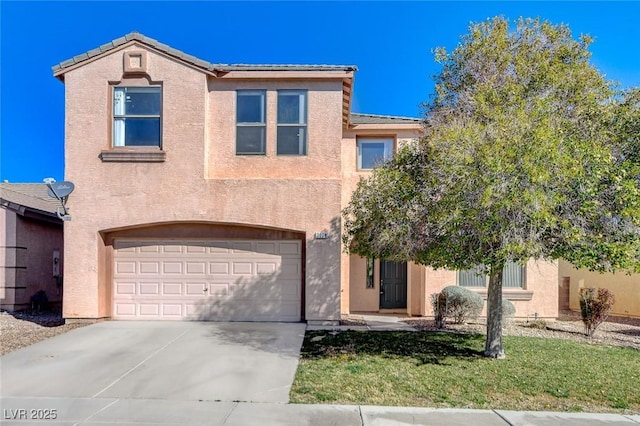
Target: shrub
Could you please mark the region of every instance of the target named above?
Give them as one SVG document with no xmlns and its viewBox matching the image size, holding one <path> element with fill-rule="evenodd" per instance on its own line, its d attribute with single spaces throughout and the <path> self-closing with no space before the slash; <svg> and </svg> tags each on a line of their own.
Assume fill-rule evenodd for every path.
<svg viewBox="0 0 640 426">
<path fill-rule="evenodd" d="M 33 295 L 32 295 L 30 299 L 32 307 L 32 310 L 36 310 L 39 311 L 43 310 L 46 306 L 48 302 L 48 297 L 45 291 L 43 290 L 39 290 Z"/>
<path fill-rule="evenodd" d="M 431 295 L 431 301 L 435 319 L 435 324 L 437 328 L 443 328 L 448 318 L 452 319 L 455 324 L 463 324 L 469 319 L 477 317 L 481 313 L 484 302 L 481 296 L 463 287 L 455 286 L 448 286 L 439 293 Z"/>
<path fill-rule="evenodd" d="M 528 328 L 544 330 L 547 329 L 547 325 L 546 321 L 539 319 L 534 319 L 533 321 L 527 322 L 524 326 Z"/>
<path fill-rule="evenodd" d="M 515 315 L 516 309 L 514 304 L 510 301 L 506 299 L 502 299 L 502 314 L 503 320 L 507 321 L 512 320 Z"/>
<path fill-rule="evenodd" d="M 612 292 L 605 288 L 582 288 L 579 293 L 580 299 L 580 306 L 582 319 L 585 327 L 585 334 L 592 337 L 598 326 L 606 320 L 615 302 L 615 297 Z"/>
</svg>

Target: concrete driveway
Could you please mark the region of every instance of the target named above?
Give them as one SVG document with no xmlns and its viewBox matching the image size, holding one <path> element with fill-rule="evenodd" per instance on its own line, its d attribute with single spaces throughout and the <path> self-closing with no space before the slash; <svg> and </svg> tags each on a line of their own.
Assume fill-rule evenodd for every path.
<svg viewBox="0 0 640 426">
<path fill-rule="evenodd" d="M 226 323 L 204 322 L 138 322 L 110 321 L 83 327 L 8 354 L 0 358 L 2 397 L 120 398 L 125 399 L 154 399 L 192 401 L 288 402 L 288 395 L 296 370 L 306 324 L 296 323 Z"/>
</svg>

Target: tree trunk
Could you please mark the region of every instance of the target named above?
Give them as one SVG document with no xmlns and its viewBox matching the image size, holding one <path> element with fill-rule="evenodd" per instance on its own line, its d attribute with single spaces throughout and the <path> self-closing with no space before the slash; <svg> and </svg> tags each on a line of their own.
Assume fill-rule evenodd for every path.
<svg viewBox="0 0 640 426">
<path fill-rule="evenodd" d="M 488 290 L 487 311 L 487 333 L 485 350 L 484 355 L 487 357 L 501 359 L 505 358 L 502 337 L 502 291 L 503 269 L 503 265 L 491 265 L 489 286 Z"/>
</svg>

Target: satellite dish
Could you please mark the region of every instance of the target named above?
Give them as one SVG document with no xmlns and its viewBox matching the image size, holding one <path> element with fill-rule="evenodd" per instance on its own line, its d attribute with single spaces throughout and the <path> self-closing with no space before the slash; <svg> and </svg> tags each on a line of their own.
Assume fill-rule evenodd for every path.
<svg viewBox="0 0 640 426">
<path fill-rule="evenodd" d="M 48 184 L 48 195 L 53 198 L 60 199 L 66 197 L 73 192 L 75 187 L 73 183 L 68 181 L 63 181 L 61 182 L 57 182 Z"/>
<path fill-rule="evenodd" d="M 68 181 L 59 182 L 55 182 L 55 179 L 51 178 L 45 178 L 44 182 L 48 188 L 48 195 L 53 198 L 58 199 L 62 207 L 58 207 L 57 211 L 57 215 L 61 220 L 66 221 L 71 220 L 71 218 L 66 207 L 66 204 L 68 197 L 73 191 L 75 187 L 73 183 Z"/>
</svg>

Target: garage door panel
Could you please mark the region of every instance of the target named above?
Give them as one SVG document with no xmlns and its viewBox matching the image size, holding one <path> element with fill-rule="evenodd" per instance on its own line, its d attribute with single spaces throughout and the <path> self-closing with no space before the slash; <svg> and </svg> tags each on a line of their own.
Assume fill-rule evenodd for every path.
<svg viewBox="0 0 640 426">
<path fill-rule="evenodd" d="M 114 255 L 113 317 L 125 319 L 178 319 L 268 321 L 299 321 L 301 302 L 301 241 L 295 241 L 123 241 L 117 240 Z"/>
<path fill-rule="evenodd" d="M 121 317 L 125 317 L 126 316 L 131 317 L 135 317 L 136 313 L 136 304 L 132 303 L 116 303 L 114 307 L 115 314 Z"/>
<path fill-rule="evenodd" d="M 135 295 L 136 291 L 137 283 L 133 282 L 116 282 L 114 286 L 115 294 L 116 296 L 127 295 Z"/>
<path fill-rule="evenodd" d="M 168 282 L 163 282 L 162 288 L 163 290 L 163 294 L 166 295 L 174 296 L 181 295 L 182 293 L 182 283 Z"/>
<path fill-rule="evenodd" d="M 202 245 L 190 245 L 186 246 L 186 253 L 196 253 L 205 254 L 207 251 L 207 247 L 206 247 L 203 242 Z"/>
<path fill-rule="evenodd" d="M 139 294 L 142 295 L 152 295 L 156 296 L 160 294 L 160 283 L 158 282 L 149 283 L 151 282 L 146 282 L 144 283 L 140 283 L 139 286 Z"/>
<path fill-rule="evenodd" d="M 206 263 L 203 261 L 199 262 L 187 262 L 186 265 L 186 273 L 189 275 L 205 275 L 206 273 Z"/>
<path fill-rule="evenodd" d="M 116 273 L 119 274 L 135 274 L 136 272 L 136 262 L 132 261 L 117 261 L 115 267 Z"/>
<path fill-rule="evenodd" d="M 207 287 L 206 283 L 197 283 L 187 282 L 185 288 L 185 295 L 190 296 L 197 296 L 204 297 L 206 296 L 206 292 L 205 290 Z"/>
<path fill-rule="evenodd" d="M 232 305 L 226 304 L 222 301 L 215 301 L 210 303 L 190 304 L 186 304 L 186 315 L 189 319 L 205 321 L 247 321 L 249 317 L 251 321 L 283 321 L 296 322 L 300 320 L 300 307 L 298 302 L 267 301 L 265 303 L 258 305 L 247 303 L 243 304 L 241 303 Z"/>
<path fill-rule="evenodd" d="M 271 274 L 275 273 L 278 269 L 278 265 L 274 262 L 265 263 L 261 262 L 257 262 L 256 265 L 256 272 L 258 275 Z"/>
<path fill-rule="evenodd" d="M 299 243 L 295 242 L 291 242 L 287 243 L 280 243 L 279 246 L 280 250 L 279 253 L 285 255 L 289 254 L 290 255 L 300 255 L 301 253 L 300 249 L 301 247 Z"/>
<path fill-rule="evenodd" d="M 257 244 L 256 242 L 256 247 L 255 251 L 260 254 L 278 254 L 278 243 L 276 242 L 258 242 Z"/>
<path fill-rule="evenodd" d="M 166 319 L 172 317 L 176 319 L 180 319 L 184 316 L 183 313 L 183 308 L 181 304 L 163 303 L 162 306 L 162 319 Z"/>
<path fill-rule="evenodd" d="M 161 245 L 161 251 L 164 253 L 171 254 L 182 253 L 184 249 L 184 246 L 180 245 Z"/>
<path fill-rule="evenodd" d="M 209 292 L 208 292 L 210 297 L 222 296 L 226 296 L 230 295 L 230 293 L 231 283 L 211 283 L 209 286 Z"/>
<path fill-rule="evenodd" d="M 158 274 L 160 270 L 160 266 L 159 262 L 150 262 L 146 261 L 144 262 L 140 262 L 139 261 L 138 268 L 140 274 Z"/>
<path fill-rule="evenodd" d="M 208 252 L 211 253 L 223 253 L 225 254 L 230 252 L 230 243 L 228 242 L 210 242 L 208 246 Z"/>
<path fill-rule="evenodd" d="M 301 279 L 301 266 L 300 261 L 301 260 L 297 259 L 286 258 L 282 260 L 281 268 L 281 273 L 284 277 L 294 279 Z"/>
<path fill-rule="evenodd" d="M 253 265 L 252 263 L 244 262 L 233 262 L 232 266 L 232 270 L 234 275 L 252 275 L 253 271 Z"/>
<path fill-rule="evenodd" d="M 229 273 L 230 268 L 228 262 L 209 262 L 209 274 L 212 275 L 228 275 Z"/>
<path fill-rule="evenodd" d="M 252 242 L 233 242 L 232 244 L 232 248 L 231 252 L 235 254 L 238 254 L 243 252 L 250 253 L 254 252 L 254 246 Z"/>
<path fill-rule="evenodd" d="M 139 311 L 140 316 L 146 316 L 159 317 L 160 313 L 160 304 L 154 303 L 156 304 L 143 303 L 139 305 L 140 311 L 140 313 Z"/>
<path fill-rule="evenodd" d="M 182 262 L 169 261 L 165 261 L 162 263 L 163 267 L 162 268 L 163 274 L 182 274 L 183 270 L 183 266 Z"/>
</svg>

